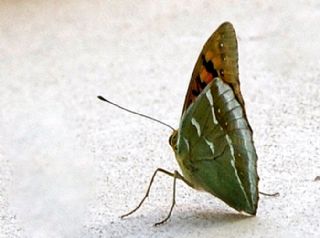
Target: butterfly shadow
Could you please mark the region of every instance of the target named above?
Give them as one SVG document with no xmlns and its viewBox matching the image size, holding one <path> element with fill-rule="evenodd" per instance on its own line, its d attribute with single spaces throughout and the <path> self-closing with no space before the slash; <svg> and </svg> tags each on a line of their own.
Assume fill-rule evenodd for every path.
<svg viewBox="0 0 320 238">
<path fill-rule="evenodd" d="M 206 224 L 212 227 L 216 226 L 217 227 L 228 225 L 232 223 L 240 222 L 246 220 L 254 218 L 254 216 L 250 216 L 232 211 L 210 210 L 193 211 L 193 212 L 182 210 L 184 211 L 179 211 L 174 214 L 178 217 L 176 218 L 173 217 L 174 221 L 174 223 L 182 225 L 187 220 L 188 226 L 192 226 L 197 227 L 200 225 Z"/>
<path fill-rule="evenodd" d="M 182 208 L 175 211 L 167 222 L 161 225 L 154 227 L 153 224 L 163 218 L 159 212 L 159 209 L 152 210 L 148 212 L 133 216 L 125 219 L 115 218 L 113 221 L 100 223 L 91 228 L 92 230 L 96 231 L 96 235 L 92 237 L 126 237 L 128 236 L 137 237 L 141 236 L 150 237 L 156 234 L 172 234 L 170 233 L 178 234 L 182 236 L 188 235 L 191 230 L 196 232 L 203 229 L 212 229 L 227 226 L 232 226 L 236 223 L 253 218 L 253 217 L 240 214 L 232 211 L 222 210 L 196 210 L 184 209 Z"/>
</svg>

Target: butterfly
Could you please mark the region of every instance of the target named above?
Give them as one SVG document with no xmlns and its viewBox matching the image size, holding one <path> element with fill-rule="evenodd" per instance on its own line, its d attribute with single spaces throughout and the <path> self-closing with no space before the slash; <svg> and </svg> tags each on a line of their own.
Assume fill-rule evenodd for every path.
<svg viewBox="0 0 320 238">
<path fill-rule="evenodd" d="M 225 22 L 215 31 L 205 44 L 196 63 L 185 99 L 179 129 L 174 131 L 170 138 L 170 144 L 173 149 L 184 178 L 194 188 L 203 190 L 219 198 L 231 207 L 239 211 L 254 215 L 256 214 L 259 196 L 258 187 L 257 156 L 252 137 L 252 130 L 247 119 L 244 102 L 240 89 L 238 66 L 238 58 L 237 43 L 235 31 L 231 23 Z"/>
<path fill-rule="evenodd" d="M 139 209 L 149 194 L 151 186 L 156 175 L 160 172 L 173 177 L 173 198 L 171 207 L 167 217 L 154 225 L 162 224 L 170 218 L 175 204 L 176 180 L 182 180 L 192 188 L 207 192 L 220 199 L 235 210 L 252 215 L 256 214 L 259 199 L 257 165 L 257 156 L 253 140 L 253 133 L 246 114 L 244 101 L 240 89 L 238 66 L 238 54 L 236 34 L 233 25 L 228 22 L 223 22 L 206 42 L 196 62 L 185 98 L 179 128 L 173 131 L 169 139 L 169 143 L 173 150 L 177 161 L 183 174 L 177 171 L 172 172 L 159 168 L 154 172 L 145 195 L 137 207 L 128 213 L 121 216 L 122 218 L 132 214 Z M 98 97 L 103 100 L 108 101 L 100 96 Z"/>
</svg>

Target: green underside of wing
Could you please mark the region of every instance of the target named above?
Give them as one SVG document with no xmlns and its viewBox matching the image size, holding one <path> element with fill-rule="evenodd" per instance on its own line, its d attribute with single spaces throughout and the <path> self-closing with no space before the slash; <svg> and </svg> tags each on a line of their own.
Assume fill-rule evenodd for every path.
<svg viewBox="0 0 320 238">
<path fill-rule="evenodd" d="M 175 152 L 177 160 L 186 179 L 196 188 L 202 189 L 216 196 L 232 207 L 239 211 L 243 211 L 252 214 L 256 213 L 258 198 L 258 178 L 256 166 L 257 157 L 252 139 L 252 135 L 242 109 L 235 97 L 232 89 L 219 78 L 215 78 L 202 92 L 194 102 L 183 115 L 178 133 L 177 148 Z"/>
</svg>

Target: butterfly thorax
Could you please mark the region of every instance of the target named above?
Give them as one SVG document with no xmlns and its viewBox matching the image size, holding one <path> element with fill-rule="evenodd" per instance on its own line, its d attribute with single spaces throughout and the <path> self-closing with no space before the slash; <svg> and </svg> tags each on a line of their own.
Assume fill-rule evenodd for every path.
<svg viewBox="0 0 320 238">
<path fill-rule="evenodd" d="M 194 170 L 196 169 L 193 165 L 191 161 L 190 155 L 185 152 L 188 152 L 190 148 L 188 148 L 189 146 L 188 142 L 184 140 L 182 141 L 178 141 L 181 140 L 181 136 L 179 134 L 179 130 L 174 130 L 169 138 L 169 143 L 173 150 L 175 154 L 176 159 L 180 167 L 185 180 L 188 182 L 188 185 L 195 189 L 200 190 L 205 190 L 197 182 L 193 175 Z"/>
<path fill-rule="evenodd" d="M 191 181 L 192 181 L 192 178 L 190 178 L 191 175 L 188 169 L 187 170 L 188 165 L 185 164 L 184 153 L 184 151 L 188 151 L 182 147 L 178 141 L 179 137 L 179 132 L 178 130 L 174 130 L 169 138 L 169 143 L 173 150 L 175 154 L 176 159 L 179 165 L 186 180 Z M 179 143 L 179 147 L 178 145 Z M 192 187 L 194 187 L 193 185 Z"/>
</svg>

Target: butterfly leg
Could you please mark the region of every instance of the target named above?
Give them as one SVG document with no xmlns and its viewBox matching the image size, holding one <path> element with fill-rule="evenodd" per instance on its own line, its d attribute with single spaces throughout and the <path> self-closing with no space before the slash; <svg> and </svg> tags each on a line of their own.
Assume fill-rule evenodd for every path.
<svg viewBox="0 0 320 238">
<path fill-rule="evenodd" d="M 129 212 L 121 216 L 120 218 L 123 218 L 128 216 L 132 214 L 138 210 L 141 206 L 145 200 L 149 195 L 150 189 L 155 177 L 158 172 L 163 172 L 171 176 L 173 175 L 173 174 L 163 169 L 159 168 L 154 172 L 154 173 L 151 178 L 147 191 L 145 195 L 136 208 Z"/>
<path fill-rule="evenodd" d="M 147 191 L 145 195 L 136 208 L 129 212 L 121 216 L 121 218 L 127 217 L 128 216 L 134 213 L 135 212 L 141 207 L 145 200 L 149 195 L 150 190 L 153 183 L 154 179 L 158 172 L 161 172 L 175 178 L 175 173 L 172 173 L 168 171 L 161 168 L 158 168 L 154 173 L 151 178 Z"/>
<path fill-rule="evenodd" d="M 174 171 L 174 174 L 170 174 L 171 177 L 172 175 L 174 179 L 173 180 L 173 194 L 171 207 L 169 212 L 166 218 L 161 221 L 154 224 L 154 226 L 157 226 L 162 224 L 166 222 L 171 216 L 171 214 L 175 205 L 175 201 L 176 187 L 176 180 L 179 175 L 182 176 L 176 171 Z"/>
<path fill-rule="evenodd" d="M 183 181 L 187 184 L 192 187 L 192 186 L 179 172 L 175 170 L 174 173 L 171 173 L 167 171 L 161 169 L 161 172 L 163 172 L 168 175 L 173 177 L 174 178 L 173 183 L 173 189 L 172 202 L 170 210 L 166 218 L 159 222 L 154 224 L 154 226 L 157 226 L 162 224 L 166 222 L 171 216 L 171 214 L 175 205 L 176 201 L 175 202 L 176 188 L 176 179 L 179 179 Z"/>
<path fill-rule="evenodd" d="M 135 212 L 141 207 L 145 200 L 149 195 L 150 190 L 155 177 L 159 171 L 174 178 L 173 183 L 173 195 L 171 207 L 169 212 L 166 218 L 159 222 L 154 224 L 156 226 L 160 225 L 166 222 L 170 217 L 174 207 L 175 203 L 176 184 L 176 180 L 177 178 L 180 179 L 186 183 L 190 186 L 192 185 L 177 171 L 174 171 L 174 173 L 168 171 L 161 168 L 158 168 L 154 173 L 151 178 L 147 191 L 145 195 L 136 208 L 129 212 L 121 216 L 121 218 L 127 217 Z"/>
</svg>

